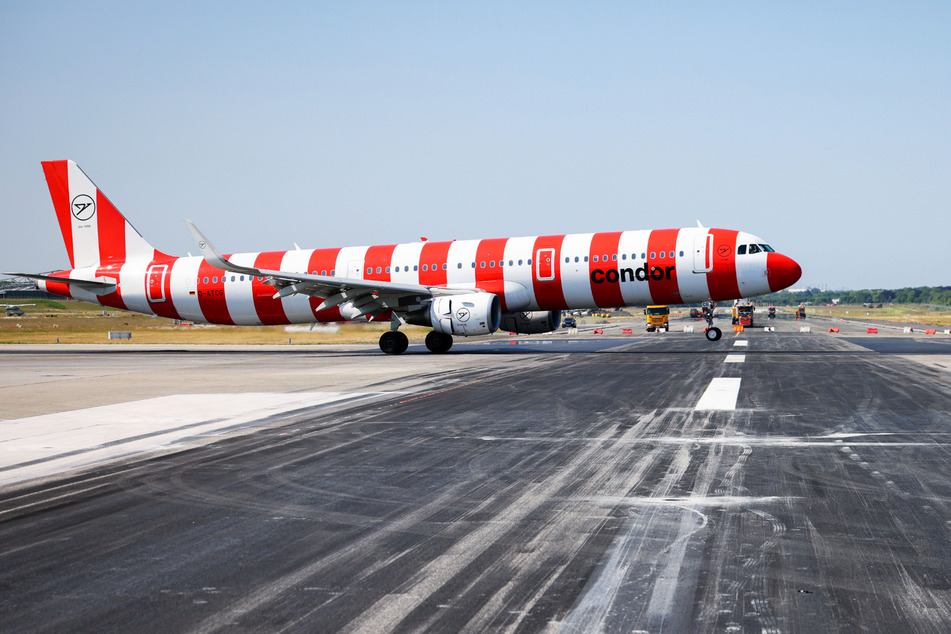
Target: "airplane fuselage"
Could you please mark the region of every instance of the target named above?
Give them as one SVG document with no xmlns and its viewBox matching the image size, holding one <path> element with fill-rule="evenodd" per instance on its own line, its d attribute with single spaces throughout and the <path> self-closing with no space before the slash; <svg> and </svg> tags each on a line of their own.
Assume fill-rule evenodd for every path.
<svg viewBox="0 0 951 634">
<path fill-rule="evenodd" d="M 761 248 L 755 253 L 738 254 L 739 246 L 764 245 L 763 240 L 744 232 L 723 229 L 685 228 L 441 242 L 419 242 L 394 245 L 232 254 L 227 259 L 236 265 L 342 278 L 483 291 L 500 296 L 503 312 L 601 308 L 655 304 L 683 304 L 758 296 L 783 288 L 784 280 L 770 279 L 770 259 L 786 258 Z M 339 306 L 317 311 L 323 299 L 300 294 L 274 298 L 275 289 L 266 278 L 218 270 L 201 257 L 169 257 L 157 251 L 152 259 L 130 260 L 55 273 L 51 276 L 115 282 L 116 292 L 101 295 L 63 283 L 40 280 L 39 285 L 51 293 L 121 309 L 198 322 L 245 325 L 314 323 L 347 320 Z"/>
</svg>

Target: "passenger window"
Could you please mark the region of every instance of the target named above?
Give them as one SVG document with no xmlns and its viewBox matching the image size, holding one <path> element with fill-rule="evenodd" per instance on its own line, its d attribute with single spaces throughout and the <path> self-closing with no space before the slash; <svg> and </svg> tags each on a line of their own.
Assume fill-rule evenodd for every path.
<svg viewBox="0 0 951 634">
<path fill-rule="evenodd" d="M 584 256 L 584 262 L 588 262 L 589 260 L 588 256 Z"/>
<path fill-rule="evenodd" d="M 208 277 L 204 277 L 203 279 L 203 283 L 206 284 L 209 282 L 209 278 Z"/>
<path fill-rule="evenodd" d="M 480 268 L 485 268 L 485 261 L 481 261 L 480 264 Z"/>
<path fill-rule="evenodd" d="M 655 259 L 656 254 L 655 252 L 651 252 L 650 254 L 650 258 L 653 259 Z"/>
<path fill-rule="evenodd" d="M 520 267 L 523 263 L 524 262 L 520 259 L 518 262 L 518 264 Z"/>
<path fill-rule="evenodd" d="M 212 278 L 212 283 L 217 284 L 218 282 L 218 277 L 216 276 Z"/>
<path fill-rule="evenodd" d="M 617 254 L 612 254 L 612 261 L 617 261 Z"/>
<path fill-rule="evenodd" d="M 606 254 L 605 253 L 602 257 L 602 261 L 605 262 L 609 261 L 608 260 L 608 255 Z"/>
<path fill-rule="evenodd" d="M 600 261 L 599 260 L 599 256 L 598 255 L 594 255 L 593 257 L 593 261 L 596 262 Z"/>
<path fill-rule="evenodd" d="M 738 255 L 745 255 L 746 253 L 747 246 L 745 245 L 739 245 L 737 252 Z"/>
<path fill-rule="evenodd" d="M 382 273 L 381 267 L 376 267 L 376 273 L 378 274 Z"/>
<path fill-rule="evenodd" d="M 422 269 L 424 272 L 428 271 L 428 265 L 423 264 Z"/>
<path fill-rule="evenodd" d="M 660 252 L 660 258 L 664 258 L 666 257 L 666 253 L 664 252 Z"/>
<path fill-rule="evenodd" d="M 490 264 L 490 268 L 495 268 L 496 264 L 495 261 L 490 261 L 489 266 Z"/>
<path fill-rule="evenodd" d="M 457 268 L 460 269 L 462 268 L 462 264 L 461 262 L 457 264 Z"/>
</svg>

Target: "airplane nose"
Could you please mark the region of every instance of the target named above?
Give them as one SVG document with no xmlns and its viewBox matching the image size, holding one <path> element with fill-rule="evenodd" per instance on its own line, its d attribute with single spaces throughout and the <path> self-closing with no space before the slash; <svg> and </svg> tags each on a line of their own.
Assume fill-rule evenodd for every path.
<svg viewBox="0 0 951 634">
<path fill-rule="evenodd" d="M 772 293 L 789 287 L 799 280 L 802 274 L 801 267 L 790 257 L 777 253 L 769 253 L 767 261 L 767 275 L 769 287 Z"/>
</svg>

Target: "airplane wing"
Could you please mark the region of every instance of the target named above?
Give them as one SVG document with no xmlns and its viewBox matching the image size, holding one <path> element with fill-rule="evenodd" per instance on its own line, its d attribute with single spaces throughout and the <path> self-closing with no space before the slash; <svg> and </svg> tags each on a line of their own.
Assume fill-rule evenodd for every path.
<svg viewBox="0 0 951 634">
<path fill-rule="evenodd" d="M 416 307 L 435 296 L 479 292 L 471 288 L 452 288 L 349 278 L 265 269 L 236 265 L 226 258 L 191 221 L 185 220 L 187 225 L 205 260 L 215 268 L 240 274 L 262 277 L 276 289 L 275 299 L 296 294 L 302 294 L 323 299 L 316 312 L 347 303 L 354 307 L 349 313 L 358 316 L 363 315 L 371 317 L 388 310 L 400 311 Z"/>
</svg>

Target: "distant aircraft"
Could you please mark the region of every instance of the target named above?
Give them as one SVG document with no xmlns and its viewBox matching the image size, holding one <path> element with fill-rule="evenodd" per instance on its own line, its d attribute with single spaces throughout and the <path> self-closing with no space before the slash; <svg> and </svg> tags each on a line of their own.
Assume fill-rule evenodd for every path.
<svg viewBox="0 0 951 634">
<path fill-rule="evenodd" d="M 24 316 L 24 313 L 21 308 L 23 306 L 31 306 L 35 304 L 1 304 L 6 311 L 6 316 Z"/>
<path fill-rule="evenodd" d="M 48 274 L 7 273 L 37 280 L 39 287 L 51 293 L 115 308 L 198 322 L 245 325 L 290 324 L 343 321 L 389 321 L 391 328 L 380 337 L 380 349 L 387 354 L 401 354 L 408 346 L 407 337 L 397 329 L 405 323 L 432 327 L 425 344 L 431 352 L 448 352 L 455 336 L 486 335 L 500 328 L 519 333 L 545 333 L 559 328 L 562 310 L 633 306 L 725 301 L 762 295 L 789 287 L 801 277 L 800 265 L 748 232 L 703 227 L 398 244 L 222 255 L 190 221 L 186 222 L 203 256 L 175 257 L 155 250 L 130 224 L 73 161 L 62 160 L 42 163 L 72 268 Z M 711 310 L 706 312 L 706 339 L 720 340 L 721 330 L 713 326 Z"/>
</svg>

